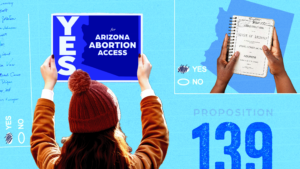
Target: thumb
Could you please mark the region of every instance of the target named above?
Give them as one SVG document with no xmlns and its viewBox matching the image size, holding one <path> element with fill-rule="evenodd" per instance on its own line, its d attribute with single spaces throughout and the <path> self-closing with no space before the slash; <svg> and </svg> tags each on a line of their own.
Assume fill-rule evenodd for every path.
<svg viewBox="0 0 300 169">
<path fill-rule="evenodd" d="M 274 57 L 271 52 L 268 48 L 268 47 L 264 45 L 262 48 L 265 55 L 269 61 L 271 61 L 275 58 Z"/>
<path fill-rule="evenodd" d="M 233 56 L 231 58 L 229 62 L 226 67 L 229 69 L 233 69 L 235 65 L 235 64 L 237 61 L 240 54 L 238 51 L 236 52 L 235 52 Z"/>
<path fill-rule="evenodd" d="M 43 66 L 44 64 L 47 68 L 50 67 L 50 62 L 51 56 L 50 56 L 44 61 Z"/>
<path fill-rule="evenodd" d="M 55 60 L 54 56 L 52 53 L 50 60 L 50 65 L 51 69 L 56 69 Z"/>
<path fill-rule="evenodd" d="M 144 53 L 143 56 L 142 56 L 144 61 L 144 65 L 146 63 L 150 63 L 146 55 Z"/>
<path fill-rule="evenodd" d="M 142 54 L 139 54 L 138 59 L 138 66 L 143 66 L 142 58 Z"/>
</svg>

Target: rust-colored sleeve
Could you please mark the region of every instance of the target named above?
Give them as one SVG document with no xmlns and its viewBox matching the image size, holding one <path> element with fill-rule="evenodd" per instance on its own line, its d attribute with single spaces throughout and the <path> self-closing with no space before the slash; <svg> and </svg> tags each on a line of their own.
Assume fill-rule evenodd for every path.
<svg viewBox="0 0 300 169">
<path fill-rule="evenodd" d="M 54 169 L 54 164 L 57 159 L 60 155 L 61 151 L 60 153 L 59 147 L 55 140 L 54 125 L 54 120 L 55 106 L 53 102 L 47 99 L 39 99 L 36 106 L 34 114 L 34 119 L 32 129 L 32 135 L 30 140 L 31 148 L 31 152 L 34 159 L 37 165 L 40 169 Z"/>
<path fill-rule="evenodd" d="M 142 164 L 136 160 L 137 168 L 154 169 L 158 169 L 163 162 L 166 156 L 169 143 L 169 133 L 164 116 L 160 99 L 156 96 L 148 96 L 141 101 L 142 121 L 143 138 L 138 148 L 135 153 L 136 157 L 142 162 Z"/>
</svg>

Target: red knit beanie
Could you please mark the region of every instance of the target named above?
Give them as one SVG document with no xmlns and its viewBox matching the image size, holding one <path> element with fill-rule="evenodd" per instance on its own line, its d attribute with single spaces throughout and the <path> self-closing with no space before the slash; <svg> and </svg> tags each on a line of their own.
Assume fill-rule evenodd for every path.
<svg viewBox="0 0 300 169">
<path fill-rule="evenodd" d="M 119 122 L 120 118 L 120 112 L 118 102 L 116 97 L 112 91 L 107 87 L 101 83 L 91 80 L 89 74 L 81 70 L 76 70 L 69 78 L 68 86 L 72 93 L 72 97 L 70 102 L 69 111 L 69 123 L 70 129 L 72 133 L 91 133 L 100 131 L 105 130 L 114 126 Z"/>
</svg>

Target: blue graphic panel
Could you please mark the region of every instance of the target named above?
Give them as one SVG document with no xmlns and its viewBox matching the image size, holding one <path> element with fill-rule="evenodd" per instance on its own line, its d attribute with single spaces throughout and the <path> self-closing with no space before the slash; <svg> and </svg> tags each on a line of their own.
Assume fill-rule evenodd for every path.
<svg viewBox="0 0 300 169">
<path fill-rule="evenodd" d="M 226 12 L 223 8 L 219 8 L 218 21 L 215 28 L 218 39 L 212 43 L 209 49 L 205 53 L 206 61 L 201 63 L 203 65 L 207 67 L 209 71 L 217 75 L 216 61 L 220 54 L 220 50 L 224 38 L 226 33 L 230 33 L 228 31 L 230 17 L 234 15 L 248 16 L 253 17 L 273 19 L 275 20 L 275 25 L 281 46 L 281 50 L 284 57 L 284 55 L 288 40 L 294 16 L 294 14 L 279 10 L 247 1 L 243 0 L 231 0 L 230 4 Z M 234 74 L 229 83 L 229 87 L 230 86 L 240 93 L 274 93 L 275 89 L 275 83 L 273 75 L 270 73 L 270 69 L 268 69 L 268 73 L 266 77 L 262 78 L 249 76 Z"/>
</svg>

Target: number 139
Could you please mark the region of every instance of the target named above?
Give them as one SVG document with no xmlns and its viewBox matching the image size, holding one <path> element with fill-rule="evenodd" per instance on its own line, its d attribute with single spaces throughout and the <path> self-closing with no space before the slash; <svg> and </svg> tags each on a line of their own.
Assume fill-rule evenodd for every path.
<svg viewBox="0 0 300 169">
<path fill-rule="evenodd" d="M 246 131 L 245 145 L 248 156 L 252 158 L 258 158 L 262 157 L 263 165 L 263 169 L 272 169 L 272 135 L 271 128 L 266 124 L 261 122 L 257 122 L 249 125 Z M 234 123 L 226 122 L 219 125 L 216 130 L 215 137 L 216 140 L 224 140 L 225 132 L 231 132 L 231 145 L 224 147 L 224 153 L 231 156 L 232 165 L 231 169 L 241 169 L 241 156 L 237 150 L 240 146 L 241 140 L 240 128 Z M 209 123 L 203 123 L 202 125 L 194 129 L 192 133 L 193 139 L 200 137 L 200 169 L 209 169 Z M 260 151 L 255 148 L 255 133 L 258 131 L 262 132 L 263 138 L 263 145 Z M 224 169 L 224 162 L 215 162 L 215 169 Z M 246 163 L 246 169 L 255 169 L 255 163 Z"/>
</svg>

